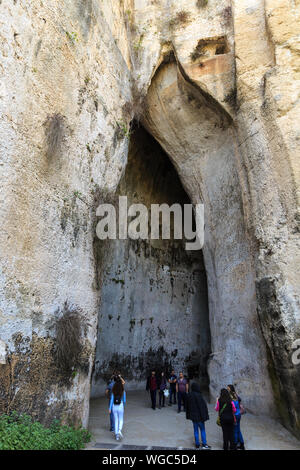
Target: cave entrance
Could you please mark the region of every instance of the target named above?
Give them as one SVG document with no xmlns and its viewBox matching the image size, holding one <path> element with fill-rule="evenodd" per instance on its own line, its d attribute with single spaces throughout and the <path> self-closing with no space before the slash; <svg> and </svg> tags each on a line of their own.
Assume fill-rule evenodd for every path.
<svg viewBox="0 0 300 470">
<path fill-rule="evenodd" d="M 190 379 L 197 379 L 204 390 L 208 389 L 207 361 L 211 351 L 206 273 L 204 265 L 202 251 L 185 251 L 185 240 L 175 240 L 172 236 L 170 240 L 117 240 L 97 241 L 97 256 L 101 269 L 101 304 L 99 312 L 98 333 L 94 371 L 92 379 L 91 398 L 102 397 L 108 380 L 114 368 L 120 370 L 126 380 L 126 390 L 144 389 L 146 378 L 152 368 L 169 374 L 173 367 L 178 373 L 181 369 Z M 181 183 L 176 170 L 165 152 L 155 139 L 140 125 L 135 125 L 130 141 L 127 167 L 118 187 L 116 198 L 125 194 L 128 198 L 128 204 L 142 203 L 150 209 L 151 204 L 173 203 L 190 204 L 190 200 Z"/>
</svg>

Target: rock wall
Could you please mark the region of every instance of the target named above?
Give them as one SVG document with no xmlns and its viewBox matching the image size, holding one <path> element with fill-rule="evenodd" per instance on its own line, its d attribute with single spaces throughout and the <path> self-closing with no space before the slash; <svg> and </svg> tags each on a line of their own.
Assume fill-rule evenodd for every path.
<svg viewBox="0 0 300 470">
<path fill-rule="evenodd" d="M 255 289 L 255 274 L 250 242 L 244 226 L 240 185 L 235 163 L 234 130 L 230 118 L 215 105 L 200 94 L 196 88 L 184 79 L 175 61 L 161 66 L 150 87 L 147 99 L 147 126 L 172 157 L 185 187 L 193 202 L 203 201 L 205 209 L 205 244 L 203 250 L 208 282 L 210 326 L 212 339 L 212 354 L 209 365 L 210 388 L 212 396 L 216 395 L 225 383 L 238 383 L 240 393 L 253 410 L 263 402 L 272 405 L 270 385 L 268 379 L 265 347 L 261 335 L 256 312 Z"/>
<path fill-rule="evenodd" d="M 72 310 L 80 312 L 87 329 L 82 339 L 89 351 L 94 351 L 96 336 L 99 296 L 95 279 L 95 265 L 93 251 L 96 199 L 102 189 L 115 189 L 127 158 L 128 138 L 119 134 L 117 122 L 123 119 L 122 105 L 130 99 L 130 73 L 126 60 L 126 54 L 121 52 L 116 42 L 119 36 L 122 43 L 125 27 L 120 18 L 120 8 L 109 10 L 119 25 L 117 34 L 105 16 L 109 6 L 99 2 L 63 1 L 52 0 L 46 2 L 6 0 L 0 4 L 1 40 L 1 95 L 0 99 L 1 123 L 1 275 L 0 337 L 6 346 L 7 356 L 6 365 L 1 366 L 1 411 L 16 408 L 30 412 L 39 417 L 70 416 L 86 425 L 88 418 L 90 376 L 94 354 L 88 353 L 89 366 L 72 380 L 72 375 L 62 380 L 60 369 L 54 366 L 56 320 L 61 317 L 66 300 Z"/>
<path fill-rule="evenodd" d="M 59 415 L 87 423 L 91 372 L 94 359 L 101 286 L 106 280 L 95 246 L 95 209 L 107 194 L 114 194 L 126 166 L 129 140 L 129 123 L 134 116 L 138 117 L 171 157 L 186 192 L 193 202 L 204 201 L 206 209 L 206 243 L 203 251 L 208 283 L 212 355 L 209 367 L 210 385 L 213 395 L 223 382 L 236 381 L 250 406 L 273 414 L 274 403 L 285 425 L 299 435 L 299 369 L 291 361 L 293 339 L 299 338 L 298 228 L 299 170 L 297 122 L 299 118 L 298 92 L 299 48 L 299 2 L 295 0 L 192 0 L 130 0 L 48 1 L 2 0 L 0 7 L 0 67 L 1 271 L 0 335 L 1 343 L 1 410 L 22 409 L 46 420 Z M 78 368 L 66 377 L 55 362 L 57 320 L 63 315 L 65 302 L 83 318 L 82 335 L 83 355 Z"/>
</svg>

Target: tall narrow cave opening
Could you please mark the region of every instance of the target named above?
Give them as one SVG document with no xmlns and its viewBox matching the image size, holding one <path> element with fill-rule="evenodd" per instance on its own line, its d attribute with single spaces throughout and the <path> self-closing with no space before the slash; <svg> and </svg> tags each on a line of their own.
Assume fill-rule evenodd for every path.
<svg viewBox="0 0 300 470">
<path fill-rule="evenodd" d="M 207 361 L 211 351 L 206 273 L 203 258 L 202 251 L 186 251 L 185 240 L 174 239 L 174 233 L 169 240 L 115 240 L 97 241 L 97 257 L 101 267 L 101 303 L 99 311 L 98 331 L 96 353 L 91 392 L 91 398 L 102 397 L 107 381 L 114 369 L 120 370 L 125 378 L 127 389 L 144 389 L 147 375 L 152 368 L 169 373 L 173 367 L 178 373 L 181 369 L 190 379 L 198 379 L 203 390 L 208 389 Z M 128 196 L 128 206 L 135 203 L 142 203 L 150 210 L 151 204 L 190 204 L 190 200 L 183 187 L 176 171 L 168 156 L 154 138 L 140 125 L 136 125 L 131 136 L 127 167 L 118 188 L 115 200 L 120 196 Z"/>
</svg>

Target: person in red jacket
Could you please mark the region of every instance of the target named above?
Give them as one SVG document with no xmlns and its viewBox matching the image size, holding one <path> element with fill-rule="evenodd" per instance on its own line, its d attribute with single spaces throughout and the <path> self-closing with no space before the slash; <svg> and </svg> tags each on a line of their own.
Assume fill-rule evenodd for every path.
<svg viewBox="0 0 300 470">
<path fill-rule="evenodd" d="M 153 410 L 157 409 L 156 408 L 156 398 L 158 386 L 157 382 L 156 373 L 154 369 L 151 373 L 151 374 L 147 379 L 146 390 L 150 392 L 152 407 Z"/>
</svg>

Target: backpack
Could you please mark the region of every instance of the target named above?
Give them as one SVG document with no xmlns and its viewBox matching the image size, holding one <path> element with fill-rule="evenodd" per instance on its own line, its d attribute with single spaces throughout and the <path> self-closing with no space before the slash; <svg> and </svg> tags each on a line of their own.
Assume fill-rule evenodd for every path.
<svg viewBox="0 0 300 470">
<path fill-rule="evenodd" d="M 225 404 L 227 403 L 225 403 L 222 408 L 219 412 L 219 413 L 216 423 L 218 426 L 221 426 L 221 422 L 220 418 L 223 412 L 227 405 Z"/>
<path fill-rule="evenodd" d="M 122 398 L 119 396 L 115 396 L 114 399 L 114 405 L 120 405 L 122 401 Z"/>
</svg>

